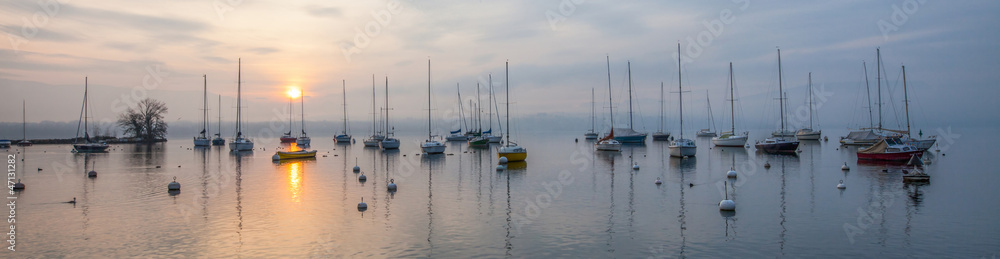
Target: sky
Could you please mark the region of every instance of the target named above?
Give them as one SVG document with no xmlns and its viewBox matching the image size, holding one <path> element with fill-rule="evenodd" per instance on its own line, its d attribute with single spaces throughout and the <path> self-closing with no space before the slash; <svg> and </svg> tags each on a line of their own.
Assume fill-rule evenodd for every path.
<svg viewBox="0 0 1000 259">
<path fill-rule="evenodd" d="M 665 87 L 664 128 L 678 130 L 678 43 L 681 48 L 685 130 L 708 126 L 708 99 L 718 128 L 729 128 L 729 63 L 733 64 L 736 89 L 737 128 L 777 128 L 778 69 L 777 50 L 781 49 L 782 85 L 794 126 L 807 125 L 809 72 L 814 90 L 815 123 L 828 128 L 843 129 L 868 125 L 864 61 L 874 103 L 877 98 L 876 48 L 881 48 L 883 115 L 889 127 L 901 127 L 904 122 L 901 65 L 906 65 L 911 120 L 920 127 L 977 126 L 997 127 L 997 116 L 979 114 L 998 111 L 1000 55 L 999 2 L 993 1 L 735 1 L 276 1 L 229 0 L 197 1 L 0 1 L 0 61 L 0 123 L 20 123 L 21 99 L 26 101 L 28 122 L 74 122 L 79 120 L 85 77 L 89 86 L 92 119 L 108 123 L 131 104 L 147 96 L 167 103 L 169 124 L 201 123 L 204 85 L 214 122 L 220 114 L 227 123 L 235 117 L 238 66 L 241 77 L 245 121 L 261 123 L 287 123 L 288 89 L 297 88 L 304 92 L 306 121 L 342 121 L 345 95 L 348 117 L 359 126 L 371 120 L 373 76 L 378 96 L 377 106 L 383 106 L 387 79 L 392 119 L 407 123 L 427 120 L 428 64 L 430 60 L 432 118 L 445 129 L 457 124 L 459 86 L 466 108 L 480 82 L 484 104 L 491 74 L 501 111 L 509 93 L 511 118 L 529 123 L 569 123 L 584 130 L 590 126 L 591 88 L 595 93 L 598 130 L 608 127 L 609 61 L 615 125 L 627 127 L 630 66 L 634 127 L 651 133 L 659 127 L 660 83 Z M 509 62 L 509 79 L 505 79 L 505 62 Z M 294 113 L 301 112 L 297 98 Z"/>
</svg>

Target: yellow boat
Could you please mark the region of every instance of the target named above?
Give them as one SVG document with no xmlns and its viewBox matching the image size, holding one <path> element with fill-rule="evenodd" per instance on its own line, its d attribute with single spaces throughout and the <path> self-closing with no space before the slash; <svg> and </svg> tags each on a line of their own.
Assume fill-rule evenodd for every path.
<svg viewBox="0 0 1000 259">
<path fill-rule="evenodd" d="M 298 151 L 290 151 L 292 152 L 277 151 L 275 155 L 278 159 L 282 160 L 289 159 L 314 158 L 316 157 L 317 150 L 306 151 L 302 150 Z"/>
<path fill-rule="evenodd" d="M 502 157 L 506 157 L 508 162 L 516 162 L 525 160 L 527 156 L 526 149 L 515 144 L 507 146 L 501 147 L 498 153 L 498 158 Z"/>
</svg>

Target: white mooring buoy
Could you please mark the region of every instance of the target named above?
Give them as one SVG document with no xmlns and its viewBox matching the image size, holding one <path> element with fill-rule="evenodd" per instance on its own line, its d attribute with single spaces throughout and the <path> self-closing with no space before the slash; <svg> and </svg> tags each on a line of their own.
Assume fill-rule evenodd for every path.
<svg viewBox="0 0 1000 259">
<path fill-rule="evenodd" d="M 725 199 L 719 202 L 719 209 L 722 211 L 735 211 L 735 202 L 732 200 L 728 199 L 728 190 L 727 183 L 729 182 L 724 182 L 724 187 L 726 194 Z"/>
<path fill-rule="evenodd" d="M 168 184 L 168 190 L 180 190 L 181 186 L 176 180 L 176 175 L 173 179 L 173 181 Z"/>
<path fill-rule="evenodd" d="M 501 164 L 505 164 L 508 163 L 508 159 L 505 157 L 500 157 L 499 159 L 499 163 Z"/>
<path fill-rule="evenodd" d="M 850 170 L 850 169 L 846 162 L 845 161 L 841 168 L 842 170 L 846 171 Z"/>
<path fill-rule="evenodd" d="M 730 168 L 732 169 L 727 172 L 727 177 L 730 178 L 737 178 L 737 172 L 733 169 L 735 168 Z"/>
<path fill-rule="evenodd" d="M 843 182 L 843 180 L 840 180 L 840 182 L 836 187 L 836 188 L 841 189 L 846 189 L 846 185 Z"/>
<path fill-rule="evenodd" d="M 661 179 L 658 176 L 654 183 L 657 185 L 661 185 L 662 183 Z"/>
<path fill-rule="evenodd" d="M 502 171 L 506 169 L 506 168 L 502 163 L 501 165 L 497 165 L 496 170 L 498 171 Z"/>
<path fill-rule="evenodd" d="M 641 167 L 637 164 L 639 163 L 634 163 L 632 167 L 633 170 L 639 170 L 640 168 Z"/>
<path fill-rule="evenodd" d="M 280 156 L 278 154 L 274 154 L 272 157 L 272 161 L 278 161 L 280 160 Z"/>
<path fill-rule="evenodd" d="M 395 191 L 397 190 L 397 186 L 394 182 L 394 179 L 390 179 L 390 183 L 387 186 L 388 190 L 391 191 Z"/>
</svg>

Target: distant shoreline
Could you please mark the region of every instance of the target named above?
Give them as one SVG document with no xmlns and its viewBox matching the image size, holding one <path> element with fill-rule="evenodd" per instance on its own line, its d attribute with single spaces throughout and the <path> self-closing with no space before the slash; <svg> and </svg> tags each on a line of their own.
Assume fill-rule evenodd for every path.
<svg viewBox="0 0 1000 259">
<path fill-rule="evenodd" d="M 85 143 L 86 141 L 81 138 L 72 138 L 68 139 L 28 139 L 32 145 L 49 144 L 68 144 Z M 93 142 L 101 142 L 109 144 L 138 144 L 145 143 L 145 141 L 134 139 L 122 139 L 110 137 L 101 137 L 92 139 Z M 11 140 L 11 145 L 16 145 L 23 140 Z M 168 140 L 164 139 L 158 139 L 153 141 L 154 143 L 165 142 Z"/>
</svg>

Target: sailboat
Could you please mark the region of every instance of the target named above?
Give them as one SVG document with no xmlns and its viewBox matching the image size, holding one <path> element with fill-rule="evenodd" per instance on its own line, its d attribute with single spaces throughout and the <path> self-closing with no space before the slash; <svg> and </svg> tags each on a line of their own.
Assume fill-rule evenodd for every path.
<svg viewBox="0 0 1000 259">
<path fill-rule="evenodd" d="M 611 125 L 611 129 L 608 135 L 600 139 L 595 145 L 595 149 L 599 151 L 621 151 L 622 143 L 614 139 L 615 137 L 614 133 L 613 106 L 611 83 L 610 68 L 610 62 L 609 57 L 607 57 L 608 77 L 609 101 L 609 112 Z"/>
<path fill-rule="evenodd" d="M 386 93 L 386 99 L 385 120 L 384 125 L 385 123 L 385 130 L 386 134 L 385 138 L 380 141 L 380 147 L 383 149 L 398 149 L 400 146 L 400 141 L 397 139 L 392 137 L 392 132 L 389 125 L 389 109 L 390 111 L 388 100 L 388 78 L 386 77 L 385 85 Z"/>
<path fill-rule="evenodd" d="M 858 130 L 851 130 L 847 136 L 842 136 L 839 142 L 843 145 L 847 145 L 870 146 L 879 140 L 880 136 L 873 131 L 874 127 L 873 117 L 871 107 L 871 98 L 866 63 L 863 63 L 866 87 L 867 104 L 869 115 L 869 127 Z"/>
<path fill-rule="evenodd" d="M 906 138 L 904 139 L 906 143 L 912 145 L 918 149 L 918 150 L 925 151 L 932 147 L 936 140 L 936 136 L 930 136 L 926 139 L 922 138 L 923 134 L 921 130 L 918 137 L 914 138 L 910 127 L 910 123 L 909 116 L 907 86 L 906 81 L 905 66 L 902 66 L 902 71 L 904 91 L 904 99 L 906 115 L 907 127 L 907 131 Z"/>
<path fill-rule="evenodd" d="M 620 129 L 619 132 L 620 134 L 613 137 L 620 142 L 625 143 L 637 143 L 641 144 L 644 143 L 647 135 L 646 133 L 641 133 L 634 130 L 633 118 L 632 105 L 632 82 L 630 68 L 630 60 L 628 64 L 629 97 L 629 128 L 625 129 Z"/>
<path fill-rule="evenodd" d="M 289 131 L 285 133 L 279 138 L 281 143 L 291 143 L 295 142 L 296 138 L 291 134 L 292 132 L 292 102 L 293 98 L 290 94 L 289 97 L 289 103 L 288 101 L 289 113 L 288 117 L 289 119 Z"/>
<path fill-rule="evenodd" d="M 732 62 L 730 62 L 730 69 L 729 73 L 730 81 L 730 95 L 731 117 L 731 130 L 727 132 L 722 132 L 722 135 L 712 139 L 713 145 L 725 147 L 741 147 L 745 145 L 748 138 L 748 132 L 743 132 L 743 134 L 737 134 L 735 130 L 735 106 L 734 83 L 734 77 L 733 73 Z"/>
<path fill-rule="evenodd" d="M 254 144 L 252 140 L 243 137 L 242 132 L 242 116 L 241 109 L 242 111 L 241 100 L 241 58 L 238 62 L 238 78 L 237 83 L 238 83 L 237 106 L 237 119 L 236 128 L 237 130 L 236 135 L 232 142 L 229 143 L 229 147 L 231 151 L 239 152 L 240 151 L 252 151 L 254 147 Z"/>
<path fill-rule="evenodd" d="M 468 141 L 469 139 L 468 135 L 462 133 L 462 126 L 458 130 L 450 131 L 448 136 L 446 138 L 447 141 Z M 460 93 L 460 89 L 459 84 L 456 84 L 456 88 L 457 92 L 459 108 L 459 116 L 462 120 L 460 125 L 464 125 L 466 121 L 465 122 L 464 109 Z M 468 129 L 467 125 L 465 128 Z"/>
<path fill-rule="evenodd" d="M 211 145 L 211 142 L 207 134 L 208 128 L 207 123 L 208 125 L 207 94 L 207 75 L 203 75 L 204 84 L 203 89 L 203 119 L 203 128 L 199 136 L 194 137 L 193 141 L 195 147 L 206 147 Z"/>
<path fill-rule="evenodd" d="M 679 98 L 680 130 L 679 138 L 671 142 L 669 146 L 669 152 L 672 157 L 683 157 L 694 156 L 696 153 L 697 147 L 693 141 L 689 139 L 685 139 L 683 133 L 684 126 L 683 125 L 683 100 L 682 95 L 683 95 L 681 75 L 681 60 L 679 55 L 678 58 L 678 94 Z M 678 53 L 680 53 L 680 45 L 678 42 Z"/>
<path fill-rule="evenodd" d="M 373 118 L 372 135 L 367 138 L 363 141 L 365 147 L 379 147 L 379 143 L 386 137 L 377 133 L 378 129 L 376 115 L 377 114 L 376 107 L 376 97 L 375 80 L 375 76 L 373 73 L 372 78 L 372 88 L 373 92 L 372 99 L 372 112 Z"/>
<path fill-rule="evenodd" d="M 338 144 L 350 144 L 352 137 L 348 132 L 346 105 L 346 80 L 342 80 L 343 88 L 343 131 L 339 134 L 335 136 L 335 142 Z"/>
<path fill-rule="evenodd" d="M 819 140 L 821 135 L 821 130 L 813 130 L 813 97 L 811 83 L 811 73 L 809 73 L 809 85 L 808 83 L 809 91 L 809 107 L 810 115 L 809 117 L 810 127 L 801 129 L 796 132 L 796 138 L 799 140 Z"/>
<path fill-rule="evenodd" d="M 22 140 L 16 144 L 19 146 L 31 146 L 32 144 L 31 142 L 27 140 L 26 135 L 26 107 L 25 100 L 22 100 Z"/>
<path fill-rule="evenodd" d="M 592 88 L 592 103 L 591 101 L 592 107 L 592 126 L 590 130 L 586 133 L 585 134 L 585 139 L 596 139 L 598 138 L 598 134 L 595 130 L 596 123 L 595 121 L 596 115 L 595 94 L 595 90 L 596 89 Z"/>
<path fill-rule="evenodd" d="M 660 93 L 659 126 L 658 131 L 652 134 L 653 141 L 665 141 L 669 140 L 670 134 L 663 132 L 663 109 L 664 103 L 663 82 L 661 82 Z"/>
<path fill-rule="evenodd" d="M 510 162 L 514 162 L 525 161 L 527 154 L 525 148 L 519 146 L 509 138 L 511 138 L 509 122 L 510 115 L 509 110 L 510 99 L 509 98 L 509 62 L 505 62 L 505 66 L 506 104 L 506 124 L 505 128 L 507 129 L 506 136 L 507 138 L 506 145 L 500 148 L 498 152 L 498 158 L 505 157 Z"/>
<path fill-rule="evenodd" d="M 218 102 L 219 106 L 218 127 L 218 132 L 213 136 L 215 136 L 212 140 L 212 145 L 214 146 L 218 146 L 225 145 L 225 139 L 221 138 L 221 95 L 219 95 Z"/>
<path fill-rule="evenodd" d="M 882 138 L 901 138 L 905 132 L 900 130 L 885 129 L 883 125 L 881 89 L 881 73 L 882 75 L 880 49 L 876 48 L 877 58 L 877 87 L 878 97 L 877 101 L 878 105 L 878 123 L 877 127 L 863 128 L 859 131 L 852 131 L 846 137 L 842 137 L 841 143 L 847 145 L 860 145 L 865 146 L 880 143 Z"/>
<path fill-rule="evenodd" d="M 475 136 L 475 137 L 469 140 L 469 145 L 473 147 L 484 147 L 489 145 L 489 133 L 483 132 L 481 129 L 481 114 L 482 116 L 481 107 L 481 100 L 479 92 L 480 85 L 477 82 L 477 103 L 474 110 L 475 112 L 475 116 L 478 127 L 477 131 L 479 132 L 479 136 Z"/>
<path fill-rule="evenodd" d="M 488 104 L 489 108 L 489 112 L 488 116 L 489 120 L 489 130 L 482 132 L 488 139 L 490 143 L 498 143 L 502 142 L 503 138 L 502 134 L 492 134 L 492 125 L 493 111 L 496 110 L 498 119 L 497 121 L 499 127 L 499 112 L 498 108 L 494 94 L 493 87 L 492 75 L 490 74 L 488 78 L 489 82 L 490 100 Z M 500 130 L 502 131 L 502 127 Z"/>
<path fill-rule="evenodd" d="M 424 153 L 429 154 L 442 154 L 445 150 L 446 146 L 440 142 L 433 139 L 431 121 L 431 64 L 429 59 L 428 61 L 428 138 L 421 145 L 421 149 Z"/>
<path fill-rule="evenodd" d="M 761 150 L 767 153 L 783 153 L 794 154 L 799 145 L 799 141 L 785 139 L 783 136 L 785 136 L 784 132 L 791 132 L 785 129 L 784 99 L 784 95 L 782 85 L 781 70 L 780 49 L 778 49 L 779 95 L 779 108 L 781 124 L 781 129 L 775 132 L 771 138 L 766 138 L 764 141 L 756 143 L 755 147 L 759 150 Z"/>
<path fill-rule="evenodd" d="M 708 97 L 708 90 L 706 90 L 706 98 L 709 116 L 709 120 L 710 126 L 709 128 L 702 129 L 697 132 L 696 136 L 701 137 L 713 137 L 717 136 L 717 135 L 713 129 L 714 127 L 715 129 L 714 117 L 711 108 L 710 100 Z"/>
<path fill-rule="evenodd" d="M 296 140 L 296 144 L 299 146 L 309 146 L 311 143 L 311 139 L 307 134 L 304 129 L 304 103 L 305 93 L 303 92 L 300 97 L 300 101 L 301 109 L 300 108 L 301 116 L 301 134 Z"/>
<path fill-rule="evenodd" d="M 85 143 L 74 144 L 74 152 L 83 153 L 88 153 L 105 152 L 110 147 L 105 143 L 99 143 L 91 142 L 89 135 L 88 128 L 88 121 L 89 113 L 87 108 L 88 106 L 88 88 L 87 79 L 85 76 L 85 89 L 83 105 L 81 112 L 81 116 L 83 121 L 84 135 L 84 139 Z M 77 135 L 77 140 L 79 140 L 79 135 Z M 79 127 L 77 132 L 79 132 Z"/>
</svg>

